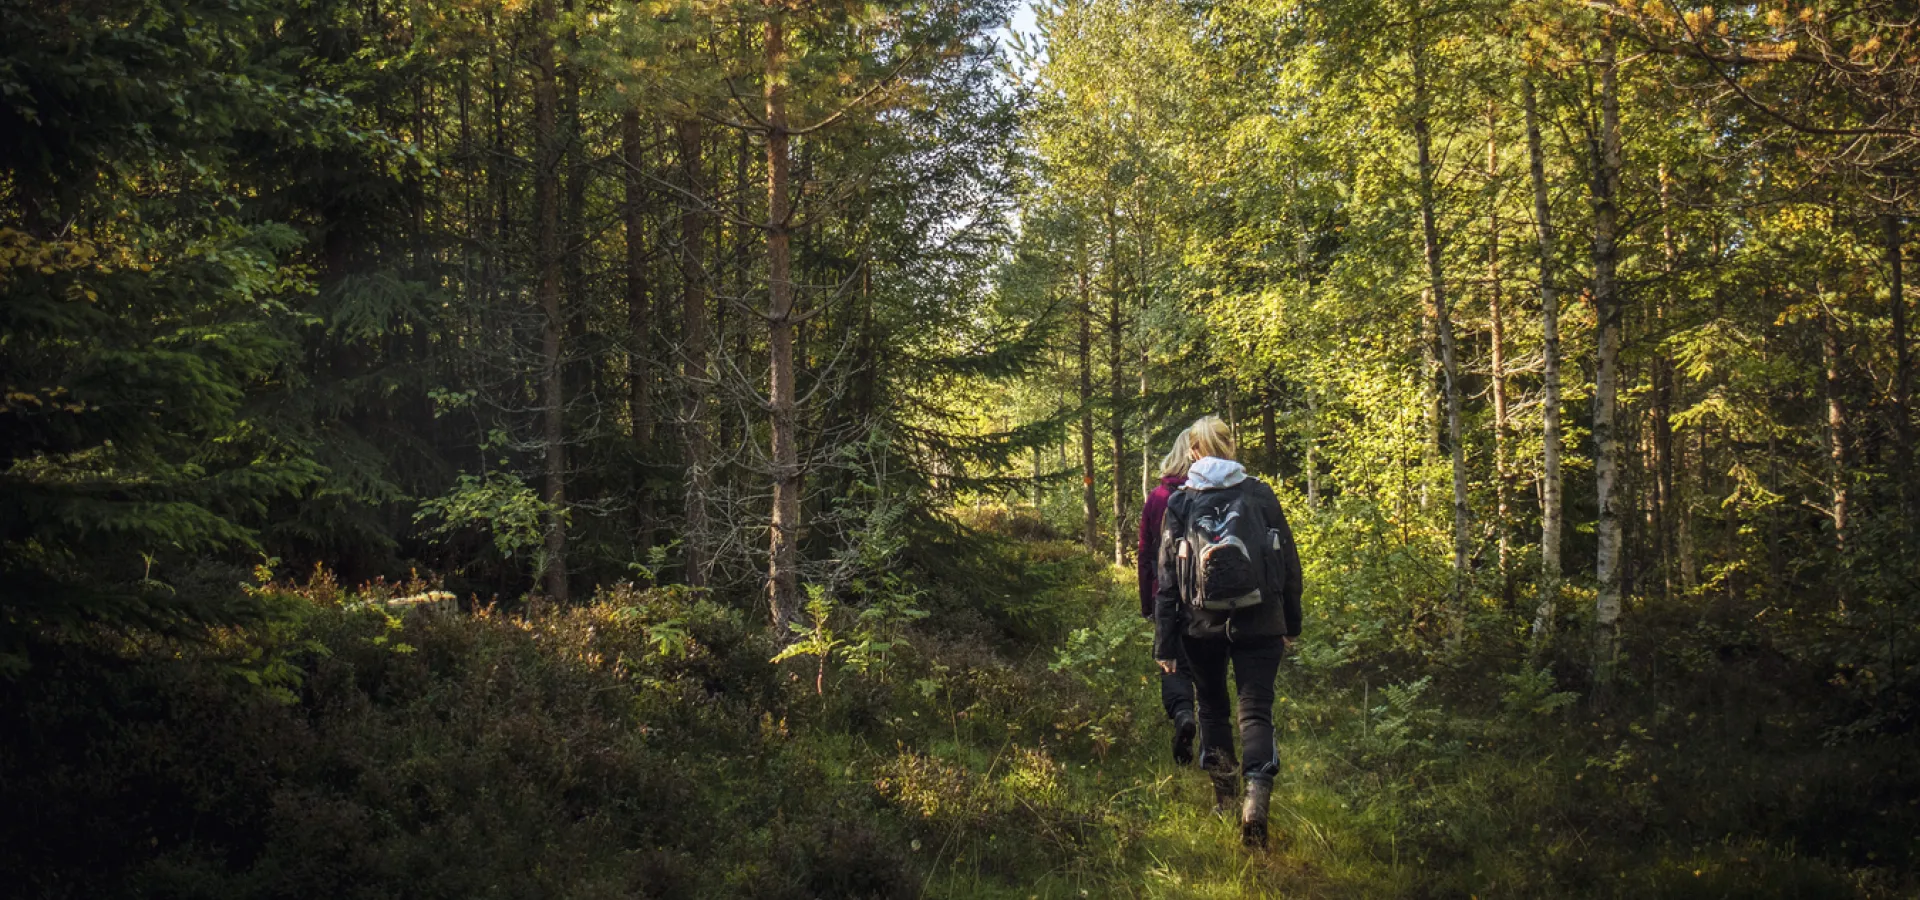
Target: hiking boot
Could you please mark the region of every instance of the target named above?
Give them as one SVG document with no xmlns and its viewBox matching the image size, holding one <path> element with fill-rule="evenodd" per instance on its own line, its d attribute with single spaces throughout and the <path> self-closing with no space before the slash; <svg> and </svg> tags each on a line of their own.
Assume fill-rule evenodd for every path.
<svg viewBox="0 0 1920 900">
<path fill-rule="evenodd" d="M 1174 717 L 1174 736 L 1172 746 L 1172 756 L 1176 764 L 1183 766 L 1190 764 L 1194 761 L 1193 745 L 1197 730 L 1192 714 L 1184 713 Z"/>
<path fill-rule="evenodd" d="M 1208 773 L 1214 789 L 1214 813 L 1221 815 L 1230 814 L 1239 798 L 1239 778 L 1238 767 L 1234 760 L 1222 754 L 1208 753 L 1202 764 Z"/>
<path fill-rule="evenodd" d="M 1243 845 L 1253 849 L 1264 849 L 1268 842 L 1268 815 L 1272 790 L 1271 783 L 1261 781 L 1249 780 L 1241 813 L 1241 829 Z"/>
</svg>

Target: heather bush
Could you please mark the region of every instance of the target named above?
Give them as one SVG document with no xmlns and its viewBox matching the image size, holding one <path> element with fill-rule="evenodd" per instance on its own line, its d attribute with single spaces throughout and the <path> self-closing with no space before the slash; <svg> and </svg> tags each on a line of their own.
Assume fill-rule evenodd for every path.
<svg viewBox="0 0 1920 900">
<path fill-rule="evenodd" d="M 887 836 L 888 811 L 870 786 L 764 720 L 778 687 L 766 644 L 734 611 L 679 591 L 611 588 L 589 606 L 521 615 L 386 611 L 380 589 L 348 595 L 320 581 L 276 597 L 294 616 L 205 644 L 61 643 L 36 647 L 33 679 L 6 682 L 5 793 L 4 866 L 29 896 L 627 897 L 632 896 L 900 896 L 911 881 L 902 846 Z"/>
</svg>

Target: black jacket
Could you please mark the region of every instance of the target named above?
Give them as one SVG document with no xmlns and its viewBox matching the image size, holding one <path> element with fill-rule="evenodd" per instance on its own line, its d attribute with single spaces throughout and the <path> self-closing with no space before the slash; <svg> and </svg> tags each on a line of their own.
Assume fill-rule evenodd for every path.
<svg viewBox="0 0 1920 900">
<path fill-rule="evenodd" d="M 1179 638 L 1210 639 L 1283 635 L 1298 636 L 1302 626 L 1301 600 L 1303 581 L 1298 549 L 1288 522 L 1272 489 L 1259 479 L 1248 477 L 1233 486 L 1216 490 L 1243 490 L 1261 511 L 1269 527 L 1277 529 L 1281 538 L 1277 564 L 1268 559 L 1267 582 L 1261 603 L 1231 611 L 1204 610 L 1191 606 L 1182 595 L 1189 587 L 1178 575 L 1178 548 L 1187 530 L 1187 517 L 1195 492 L 1184 488 L 1175 492 L 1168 502 L 1161 529 L 1158 588 L 1155 599 L 1155 659 L 1176 659 Z"/>
</svg>

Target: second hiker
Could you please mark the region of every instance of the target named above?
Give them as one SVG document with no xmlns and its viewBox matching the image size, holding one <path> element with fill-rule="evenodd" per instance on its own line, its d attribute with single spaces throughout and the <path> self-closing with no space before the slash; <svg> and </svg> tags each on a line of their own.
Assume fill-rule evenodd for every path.
<svg viewBox="0 0 1920 900">
<path fill-rule="evenodd" d="M 1151 491 L 1144 503 L 1139 529 L 1136 558 L 1141 615 L 1151 621 L 1155 615 L 1155 595 L 1158 585 L 1158 567 L 1163 518 L 1169 498 L 1186 482 L 1191 460 L 1187 432 L 1183 429 L 1176 438 L 1172 449 L 1162 462 L 1160 483 Z M 1175 762 L 1184 765 L 1193 761 L 1193 743 L 1197 730 L 1194 701 L 1194 686 L 1188 665 L 1178 664 L 1174 669 L 1162 671 L 1159 681 L 1161 700 L 1167 716 L 1174 727 L 1172 754 Z M 1184 661 L 1184 656 L 1176 640 L 1175 645 L 1167 648 L 1173 659 Z"/>
</svg>

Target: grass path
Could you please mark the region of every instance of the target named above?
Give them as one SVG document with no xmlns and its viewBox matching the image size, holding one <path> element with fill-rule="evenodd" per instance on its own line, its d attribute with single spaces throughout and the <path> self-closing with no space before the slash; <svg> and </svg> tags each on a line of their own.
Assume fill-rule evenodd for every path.
<svg viewBox="0 0 1920 900">
<path fill-rule="evenodd" d="M 1015 668 L 1036 672 L 1046 664 L 1071 674 L 1112 705 L 1105 752 L 1054 735 L 1014 735 L 986 761 L 981 779 L 1001 785 L 1003 809 L 1034 827 L 1003 836 L 980 821 L 946 821 L 937 847 L 924 896 L 960 898 L 1199 898 L 1379 896 L 1407 894 L 1406 869 L 1390 857 L 1377 859 L 1369 842 L 1356 836 L 1356 812 L 1326 777 L 1332 729 L 1289 715 L 1317 707 L 1301 704 L 1290 686 L 1304 686 L 1305 676 L 1292 662 L 1282 671 L 1275 736 L 1283 763 L 1272 805 L 1273 839 L 1268 850 L 1250 851 L 1240 845 L 1237 817 L 1213 814 L 1210 783 L 1196 765 L 1177 766 L 1170 757 L 1171 730 L 1159 705 L 1146 624 L 1128 615 L 1130 573 L 1115 568 L 1081 589 L 1102 597 L 1079 626 L 1086 633 L 1124 632 L 1099 643 L 1104 653 L 1083 654 L 1074 664 L 1056 665 L 1067 653 L 1040 653 Z M 1041 843 L 1048 866 L 1014 865 L 996 846 L 1008 839 Z M 985 749 L 955 745 L 943 748 L 957 757 Z M 1032 768 L 1041 759 L 1052 771 L 1037 778 Z"/>
</svg>

